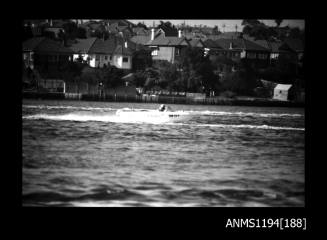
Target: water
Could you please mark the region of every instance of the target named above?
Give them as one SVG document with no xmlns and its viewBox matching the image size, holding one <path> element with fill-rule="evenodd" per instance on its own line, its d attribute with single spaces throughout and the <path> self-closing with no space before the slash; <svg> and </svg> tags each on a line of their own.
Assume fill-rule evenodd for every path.
<svg viewBox="0 0 327 240">
<path fill-rule="evenodd" d="M 153 119 L 136 120 L 114 116 L 116 111 L 123 108 L 144 109 L 157 109 L 159 104 L 121 103 L 73 101 L 50 101 L 24 100 L 22 108 L 23 136 L 23 180 L 22 184 L 23 206 L 206 206 L 229 207 L 263 206 L 272 207 L 304 206 L 304 135 L 304 109 L 256 107 L 181 105 L 170 105 L 174 110 L 183 111 L 190 115 L 176 121 L 158 122 Z"/>
</svg>

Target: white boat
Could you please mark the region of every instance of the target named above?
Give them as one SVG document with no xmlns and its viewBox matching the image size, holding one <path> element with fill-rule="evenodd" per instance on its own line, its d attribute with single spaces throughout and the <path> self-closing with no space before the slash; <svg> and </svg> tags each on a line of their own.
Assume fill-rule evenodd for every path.
<svg viewBox="0 0 327 240">
<path fill-rule="evenodd" d="M 128 109 L 124 108 L 126 109 L 121 109 L 117 110 L 116 115 L 120 117 L 127 118 L 131 120 L 138 121 L 153 121 L 151 120 L 158 121 L 165 121 L 176 120 L 180 119 L 184 116 L 189 115 L 189 113 L 181 111 L 163 111 L 155 110 L 135 109 Z"/>
</svg>

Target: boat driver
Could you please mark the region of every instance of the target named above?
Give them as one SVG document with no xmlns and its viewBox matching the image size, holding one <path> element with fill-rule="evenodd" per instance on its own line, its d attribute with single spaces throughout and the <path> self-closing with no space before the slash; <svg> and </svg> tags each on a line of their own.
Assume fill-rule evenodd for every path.
<svg viewBox="0 0 327 240">
<path fill-rule="evenodd" d="M 167 107 L 163 104 L 161 104 L 159 108 L 159 111 L 164 112 L 162 111 L 167 111 Z"/>
</svg>

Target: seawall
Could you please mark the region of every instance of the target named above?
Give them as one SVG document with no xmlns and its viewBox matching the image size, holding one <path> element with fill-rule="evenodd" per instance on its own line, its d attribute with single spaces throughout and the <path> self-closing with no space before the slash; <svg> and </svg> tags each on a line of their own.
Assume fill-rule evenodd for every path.
<svg viewBox="0 0 327 240">
<path fill-rule="evenodd" d="M 150 95 L 146 96 L 136 95 L 114 95 L 100 96 L 96 94 L 66 93 L 53 93 L 27 92 L 23 92 L 23 98 L 30 99 L 43 99 L 74 100 L 97 101 L 120 102 L 129 102 L 152 103 L 180 104 L 205 105 L 223 105 L 246 106 L 256 106 L 279 107 L 297 107 L 301 108 L 305 107 L 305 102 L 281 101 L 269 99 L 257 98 L 233 98 L 211 97 L 203 98 L 199 99 L 193 98 L 189 98 L 181 96 L 172 96 Z"/>
</svg>

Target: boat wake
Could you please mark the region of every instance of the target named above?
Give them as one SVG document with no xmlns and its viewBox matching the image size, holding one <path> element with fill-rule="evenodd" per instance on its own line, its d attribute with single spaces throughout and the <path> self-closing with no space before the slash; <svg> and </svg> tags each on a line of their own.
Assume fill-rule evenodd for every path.
<svg viewBox="0 0 327 240">
<path fill-rule="evenodd" d="M 161 124 L 173 126 L 185 126 L 209 128 L 228 128 L 251 129 L 281 130 L 298 131 L 305 131 L 305 128 L 298 128 L 282 126 L 259 125 L 243 124 L 204 124 L 184 122 L 176 122 L 166 117 L 162 118 L 155 115 L 154 116 L 140 115 L 139 116 L 135 115 L 132 118 L 130 114 L 125 115 L 107 114 L 97 114 L 75 113 L 70 113 L 68 114 L 55 115 L 47 114 L 41 114 L 29 115 L 23 116 L 23 119 L 30 120 L 42 120 L 65 121 L 73 121 L 82 122 L 91 121 L 102 122 L 123 123 L 127 123 L 144 124 L 142 123 L 151 124 Z"/>
<path fill-rule="evenodd" d="M 238 117 L 236 116 L 253 117 L 271 118 L 290 117 L 295 118 L 300 117 L 304 117 L 304 115 L 295 113 L 294 114 L 288 113 L 269 113 L 247 112 L 243 112 L 239 111 L 239 112 L 217 111 L 202 111 L 189 110 L 185 111 L 178 111 L 190 115 L 215 116 L 233 116 Z M 86 111 L 101 111 L 101 112 L 126 110 L 137 111 L 154 111 L 153 109 L 149 109 L 127 108 L 113 108 L 107 107 L 109 108 L 101 107 L 90 107 L 68 106 L 62 106 L 40 105 L 23 105 L 23 108 L 32 109 L 44 109 L 48 110 L 55 109 L 77 110 Z"/>
</svg>

